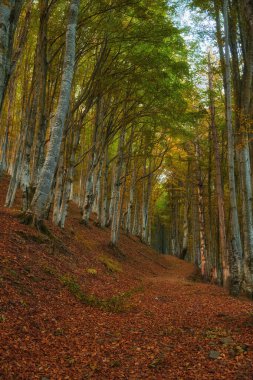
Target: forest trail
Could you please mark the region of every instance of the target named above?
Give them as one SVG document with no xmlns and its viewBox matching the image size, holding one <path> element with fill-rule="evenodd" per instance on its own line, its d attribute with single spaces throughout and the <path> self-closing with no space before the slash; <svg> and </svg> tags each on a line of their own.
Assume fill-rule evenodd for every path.
<svg viewBox="0 0 253 380">
<path fill-rule="evenodd" d="M 0 235 L 0 379 L 50 380 L 63 379 L 135 379 L 200 380 L 204 379 L 253 380 L 253 303 L 245 299 L 235 299 L 227 295 L 225 290 L 214 285 L 194 281 L 190 278 L 194 270 L 193 266 L 174 257 L 162 257 L 135 239 L 122 235 L 119 251 L 108 247 L 110 232 L 93 226 L 87 228 L 79 223 L 79 211 L 73 203 L 65 230 L 48 225 L 54 237 L 49 238 L 37 232 L 33 228 L 20 224 L 17 209 L 8 210 L 2 207 L 8 180 L 1 181 Z"/>
</svg>

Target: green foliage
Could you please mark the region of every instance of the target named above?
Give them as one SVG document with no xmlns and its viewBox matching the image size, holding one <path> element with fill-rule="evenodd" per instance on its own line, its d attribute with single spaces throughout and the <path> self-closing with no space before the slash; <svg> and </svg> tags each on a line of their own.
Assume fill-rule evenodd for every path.
<svg viewBox="0 0 253 380">
<path fill-rule="evenodd" d="M 78 283 L 77 283 L 75 278 L 73 276 L 65 275 L 64 276 L 60 276 L 60 281 L 74 296 L 80 300 L 81 300 L 83 294 Z"/>
<path fill-rule="evenodd" d="M 75 298 L 86 305 L 93 307 L 96 307 L 103 310 L 111 312 L 123 312 L 129 310 L 131 307 L 129 300 L 133 294 L 141 290 L 141 288 L 130 290 L 126 292 L 121 293 L 117 295 L 114 295 L 108 298 L 101 298 L 93 294 L 85 294 L 82 290 L 76 279 L 73 276 L 65 275 L 59 278 L 60 282 L 66 287 L 71 294 L 75 296 Z"/>
</svg>

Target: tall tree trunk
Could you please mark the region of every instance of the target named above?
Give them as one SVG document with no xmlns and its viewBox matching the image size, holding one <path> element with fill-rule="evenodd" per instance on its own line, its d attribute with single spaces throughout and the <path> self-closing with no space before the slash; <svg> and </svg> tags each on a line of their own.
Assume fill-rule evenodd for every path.
<svg viewBox="0 0 253 380">
<path fill-rule="evenodd" d="M 150 199 L 152 187 L 152 181 L 151 164 L 151 160 L 149 163 L 149 172 L 147 178 L 147 185 L 145 179 L 143 181 L 143 190 L 142 211 L 142 230 L 141 239 L 144 243 L 148 243 L 149 225 L 149 217 Z M 146 161 L 145 159 L 144 168 L 144 177 L 146 174 Z"/>
<path fill-rule="evenodd" d="M 213 75 L 211 63 L 211 57 L 209 52 L 208 60 L 209 72 L 209 93 L 211 125 L 212 136 L 214 152 L 215 160 L 216 178 L 216 189 L 218 206 L 219 226 L 220 245 L 222 262 L 223 285 L 228 288 L 229 284 L 229 278 L 230 274 L 229 267 L 229 254 L 228 250 L 226 233 L 225 218 L 224 201 L 224 197 L 222 183 L 221 168 L 221 164 L 219 146 L 217 130 L 215 120 L 215 108 L 213 88 Z"/>
<path fill-rule="evenodd" d="M 129 234 L 131 233 L 132 219 L 132 212 L 134 204 L 135 195 L 136 185 L 136 164 L 134 161 L 133 166 L 133 168 L 131 180 L 129 195 L 129 200 L 127 210 L 126 230 L 126 233 Z"/>
<path fill-rule="evenodd" d="M 22 7 L 24 1 L 22 0 L 14 1 L 16 0 L 10 0 L 8 1 L 1 1 L 0 4 L 0 115 L 1 113 L 2 107 L 6 90 L 11 73 L 12 67 L 12 56 L 14 37 L 16 28 Z"/>
<path fill-rule="evenodd" d="M 205 226 L 204 204 L 203 193 L 203 183 L 200 162 L 200 150 L 199 143 L 197 142 L 195 143 L 196 155 L 197 175 L 197 179 L 198 185 L 197 183 L 198 199 L 198 207 L 199 223 L 200 245 L 200 257 L 201 273 L 204 279 L 208 279 L 209 271 L 207 257 L 206 239 Z"/>
<path fill-rule="evenodd" d="M 32 172 L 31 177 L 32 186 L 35 190 L 40 172 L 43 166 L 45 155 L 45 141 L 47 125 L 47 121 L 46 98 L 47 92 L 46 90 L 48 69 L 47 58 L 47 42 L 48 20 L 49 17 L 48 0 L 39 0 L 40 16 L 40 22 L 37 46 L 37 59 L 38 63 L 37 72 L 37 84 L 39 93 L 38 106 L 39 111 L 38 116 L 38 123 L 37 133 L 35 137 L 35 143 Z"/>
<path fill-rule="evenodd" d="M 223 5 L 225 40 L 225 83 L 226 113 L 226 122 L 228 137 L 228 163 L 229 185 L 230 196 L 231 228 L 231 241 L 232 245 L 230 262 L 231 260 L 231 271 L 230 292 L 234 295 L 238 295 L 240 291 L 241 279 L 242 252 L 242 248 L 238 214 L 235 177 L 234 150 L 234 138 L 232 122 L 232 108 L 231 85 L 231 69 L 230 64 L 229 41 L 228 16 L 228 0 L 224 0 Z"/>
<path fill-rule="evenodd" d="M 138 199 L 138 198 L 136 195 L 134 211 L 134 216 L 132 225 L 131 234 L 134 236 L 139 236 L 139 224 L 140 226 L 139 219 L 139 215 L 140 207 Z"/>
<path fill-rule="evenodd" d="M 101 157 L 99 162 L 96 180 L 95 189 L 95 200 L 94 211 L 96 214 L 96 222 L 99 226 L 101 222 L 102 205 L 102 201 L 101 197 L 102 193 L 101 185 L 102 175 L 102 170 L 104 162 L 104 152 Z"/>
<path fill-rule="evenodd" d="M 15 84 L 15 79 L 13 75 L 11 82 L 9 86 L 8 100 L 8 104 L 7 117 L 5 131 L 1 149 L 0 168 L 0 174 L 8 169 L 8 150 L 10 150 L 9 143 L 9 137 L 13 115 L 12 111 L 13 107 L 14 100 Z"/>
<path fill-rule="evenodd" d="M 53 223 L 56 225 L 60 224 L 59 223 L 61 218 L 60 213 L 61 204 L 62 200 L 63 189 L 64 169 L 64 155 L 66 139 L 64 138 L 62 142 L 61 148 L 61 152 L 57 169 L 56 178 L 54 189 L 54 193 L 53 212 Z"/>
<path fill-rule="evenodd" d="M 108 149 L 108 145 L 106 145 L 105 152 L 104 166 L 103 193 L 102 205 L 101 218 L 101 223 L 100 223 L 102 228 L 106 227 L 107 222 L 108 218 L 108 182 L 109 168 Z"/>
<path fill-rule="evenodd" d="M 20 183 L 20 179 L 24 152 L 27 133 L 28 127 L 27 122 L 28 108 L 29 110 L 28 101 L 28 81 L 27 74 L 29 65 L 28 64 L 28 60 L 26 60 L 25 65 L 25 73 L 23 81 L 22 114 L 21 112 L 21 124 L 18 142 L 15 153 L 13 157 L 11 179 L 9 184 L 8 191 L 6 196 L 5 205 L 7 207 L 11 207 L 15 199 L 16 192 Z"/>
<path fill-rule="evenodd" d="M 75 159 L 80 139 L 81 130 L 81 126 L 77 124 L 77 126 L 73 132 L 70 156 L 68 159 L 67 165 L 68 165 L 66 172 L 63 190 L 62 191 L 62 195 L 60 211 L 60 217 L 59 219 L 60 227 L 63 228 L 65 224 L 65 220 L 68 212 L 68 208 L 69 202 L 71 198 L 71 191 L 73 184 L 74 175 L 75 167 Z"/>
<path fill-rule="evenodd" d="M 180 253 L 179 258 L 184 260 L 188 252 L 188 247 L 189 227 L 189 211 L 190 207 L 189 192 L 189 188 L 190 168 L 190 161 L 188 160 L 187 178 L 186 183 L 186 187 L 185 185 L 186 190 L 184 206 L 184 210 L 183 229 L 183 236 L 182 249 Z"/>
<path fill-rule="evenodd" d="M 253 296 L 253 225 L 252 202 L 252 185 L 250 156 L 249 145 L 249 133 L 251 133 L 252 118 L 251 111 L 251 103 L 253 99 L 253 6 L 251 1 L 245 0 L 241 0 L 238 2 L 238 6 L 240 17 L 240 26 L 243 51 L 243 59 L 244 63 L 243 68 L 243 73 L 241 83 L 241 126 L 241 141 L 240 162 L 243 181 L 242 180 L 244 231 L 244 246 L 243 269 L 243 289 L 248 293 Z"/>
<path fill-rule="evenodd" d="M 96 117 L 93 132 L 92 144 L 91 155 L 90 164 L 89 162 L 87 177 L 86 181 L 85 196 L 85 202 L 83 212 L 82 222 L 86 225 L 88 225 L 90 216 L 92 211 L 95 198 L 95 185 L 94 181 L 95 177 L 95 169 L 98 163 L 98 149 L 97 145 L 99 134 L 103 128 L 104 110 L 102 97 L 97 98 L 96 113 Z"/>
<path fill-rule="evenodd" d="M 74 73 L 75 57 L 76 31 L 77 21 L 80 3 L 80 0 L 72 0 L 70 6 L 70 13 L 66 35 L 66 45 L 60 94 L 55 116 L 52 123 L 51 130 L 51 136 L 48 149 L 43 167 L 40 175 L 39 180 L 31 205 L 30 210 L 34 220 L 42 220 L 44 216 L 47 201 L 51 191 L 53 181 L 59 158 L 61 143 L 66 117 L 69 107 L 72 83 Z"/>
<path fill-rule="evenodd" d="M 113 209 L 111 229 L 111 244 L 113 245 L 117 245 L 119 237 L 119 231 L 120 225 L 119 227 L 120 219 L 120 201 L 121 183 L 121 179 L 123 163 L 123 151 L 125 138 L 126 128 L 127 127 L 123 126 L 121 132 L 119 139 L 118 150 L 117 164 L 116 164 L 114 184 L 113 187 L 113 199 L 112 197 L 113 205 Z"/>
</svg>

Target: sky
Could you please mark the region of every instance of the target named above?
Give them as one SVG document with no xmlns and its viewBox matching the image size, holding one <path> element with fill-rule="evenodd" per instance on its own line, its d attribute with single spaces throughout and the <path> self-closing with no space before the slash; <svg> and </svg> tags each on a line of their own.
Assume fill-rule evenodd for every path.
<svg viewBox="0 0 253 380">
<path fill-rule="evenodd" d="M 215 32 L 216 28 L 215 21 L 213 20 L 206 14 L 201 13 L 196 10 L 192 10 L 180 1 L 176 1 L 176 14 L 174 20 L 177 26 L 182 29 L 182 35 L 189 49 L 189 61 L 195 82 L 196 85 L 201 89 L 206 89 L 207 85 L 207 80 L 206 76 L 202 76 L 198 67 L 201 61 L 206 58 L 209 51 L 213 54 L 217 56 L 217 61 L 219 58 L 219 53 L 216 45 Z"/>
</svg>

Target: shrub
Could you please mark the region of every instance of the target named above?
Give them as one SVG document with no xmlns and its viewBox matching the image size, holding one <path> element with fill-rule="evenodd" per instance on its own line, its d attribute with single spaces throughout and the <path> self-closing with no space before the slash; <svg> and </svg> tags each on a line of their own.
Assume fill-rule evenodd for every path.
<svg viewBox="0 0 253 380">
<path fill-rule="evenodd" d="M 117 261 L 105 255 L 99 257 L 100 262 L 104 264 L 107 270 L 112 273 L 117 273 L 122 272 L 122 268 L 121 264 Z"/>
</svg>

